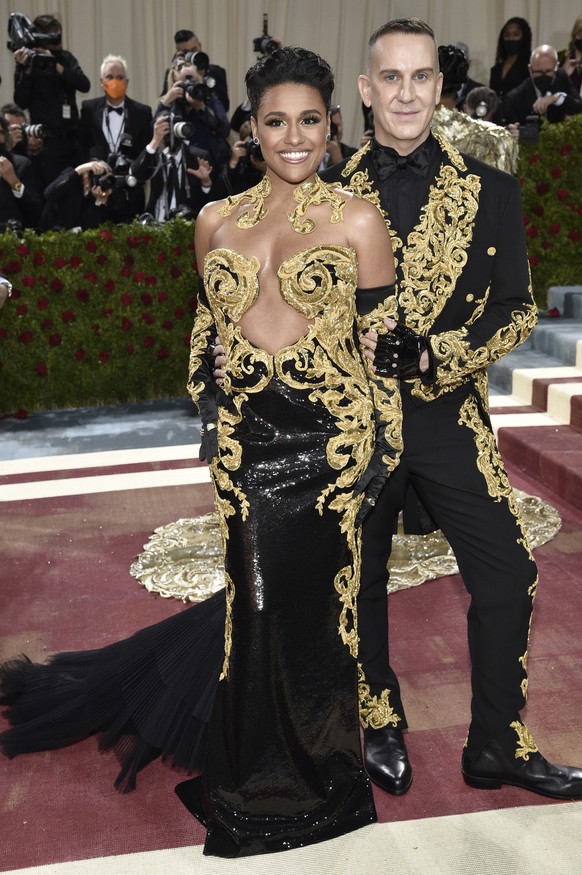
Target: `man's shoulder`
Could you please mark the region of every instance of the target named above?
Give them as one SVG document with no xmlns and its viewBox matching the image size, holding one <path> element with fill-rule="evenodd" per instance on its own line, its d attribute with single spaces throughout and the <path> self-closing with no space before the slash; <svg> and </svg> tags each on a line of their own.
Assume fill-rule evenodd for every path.
<svg viewBox="0 0 582 875">
<path fill-rule="evenodd" d="M 88 99 L 83 100 L 81 104 L 81 109 L 87 111 L 95 110 L 101 108 L 105 105 L 106 100 L 105 96 L 100 96 L 100 97 Z"/>
<path fill-rule="evenodd" d="M 128 109 L 130 108 L 135 111 L 145 114 L 148 114 L 151 118 L 152 112 L 150 105 L 143 103 L 132 98 L 126 96 L 125 99 Z"/>
<path fill-rule="evenodd" d="M 364 161 L 369 150 L 363 147 L 350 156 L 334 164 L 322 171 L 320 175 L 324 182 L 339 182 L 346 183 L 353 170 L 359 169 L 362 161 Z"/>
<path fill-rule="evenodd" d="M 511 174 L 466 153 L 461 152 L 462 157 L 468 172 L 481 178 L 485 187 L 494 186 L 505 188 L 509 191 L 512 189 L 520 189 L 519 181 Z"/>
</svg>

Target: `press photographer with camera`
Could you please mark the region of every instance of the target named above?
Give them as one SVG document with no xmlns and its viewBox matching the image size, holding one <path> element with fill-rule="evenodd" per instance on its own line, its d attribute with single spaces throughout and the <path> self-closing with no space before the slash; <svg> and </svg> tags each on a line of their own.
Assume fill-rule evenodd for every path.
<svg viewBox="0 0 582 875">
<path fill-rule="evenodd" d="M 117 212 L 111 197 L 115 189 L 113 169 L 105 162 L 100 160 L 91 160 L 74 167 L 67 168 L 43 190 L 45 202 L 40 221 L 41 230 L 63 230 L 95 228 L 108 221 L 118 222 Z"/>
<path fill-rule="evenodd" d="M 16 64 L 14 83 L 14 102 L 20 107 L 29 111 L 31 124 L 41 124 L 47 130 L 40 159 L 44 184 L 49 184 L 65 167 L 75 164 L 77 159 L 79 118 L 76 100 L 76 91 L 87 93 L 90 89 L 90 82 L 73 55 L 62 48 L 62 29 L 59 20 L 53 15 L 39 15 L 32 22 L 22 13 L 12 13 L 10 17 L 9 32 L 11 39 L 9 46 L 13 51 Z"/>
<path fill-rule="evenodd" d="M 170 84 L 170 70 L 178 64 L 184 62 L 195 65 L 205 80 L 212 83 L 212 90 L 222 104 L 226 113 L 230 105 L 228 91 L 226 70 L 219 65 L 211 64 L 208 55 L 202 51 L 202 43 L 196 34 L 192 30 L 182 29 L 176 32 L 174 36 L 175 50 L 170 66 L 165 72 L 162 94 L 166 93 Z"/>
<path fill-rule="evenodd" d="M 251 129 L 250 122 L 243 122 L 239 132 L 239 138 L 231 147 L 231 153 L 227 165 L 222 169 L 217 184 L 221 192 L 213 191 L 213 199 L 218 199 L 231 195 L 239 194 L 260 182 L 266 169 L 266 165 L 261 151 L 260 144 L 251 137 Z"/>
<path fill-rule="evenodd" d="M 81 156 L 107 162 L 118 179 L 109 202 L 113 222 L 129 222 L 144 211 L 145 199 L 142 185 L 134 185 L 130 172 L 131 164 L 143 151 L 150 140 L 152 129 L 152 114 L 150 106 L 127 97 L 128 78 L 127 63 L 122 56 L 109 54 L 103 60 L 100 67 L 100 83 L 104 93 L 102 97 L 82 101 L 79 136 Z"/>
<path fill-rule="evenodd" d="M 557 123 L 571 116 L 582 112 L 582 100 L 578 94 L 570 78 L 564 70 L 558 67 L 558 55 L 554 47 L 545 43 L 534 49 L 531 55 L 529 67 L 529 77 L 514 89 L 505 95 L 503 103 L 503 112 L 505 123 L 518 123 L 520 127 L 530 121 L 532 116 L 537 116 L 538 122 L 543 118 L 549 123 Z"/>
<path fill-rule="evenodd" d="M 213 182 L 228 159 L 230 149 L 226 139 L 228 132 L 228 120 L 219 100 L 210 93 L 196 67 L 180 63 L 170 71 L 170 87 L 162 97 L 155 116 L 152 140 L 133 164 L 132 171 L 139 181 L 151 180 L 150 197 L 146 210 L 159 222 L 163 222 L 178 214 L 196 216 L 203 205 L 212 199 Z"/>
<path fill-rule="evenodd" d="M 10 228 L 17 230 L 26 227 L 36 227 L 40 216 L 41 208 L 41 201 L 35 181 L 31 161 L 25 156 L 12 154 L 8 148 L 10 136 L 8 120 L 0 114 L 0 230 Z"/>
</svg>

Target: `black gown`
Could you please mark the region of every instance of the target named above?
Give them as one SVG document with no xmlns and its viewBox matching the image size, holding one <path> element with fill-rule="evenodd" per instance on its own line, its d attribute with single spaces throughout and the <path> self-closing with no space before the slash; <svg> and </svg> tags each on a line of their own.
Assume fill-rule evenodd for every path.
<svg viewBox="0 0 582 875">
<path fill-rule="evenodd" d="M 205 853 L 228 857 L 293 848 L 339 835 L 376 820 L 370 783 L 362 766 L 357 701 L 370 692 L 357 661 L 358 646 L 356 602 L 360 572 L 360 536 L 354 520 L 361 500 L 352 489 L 367 467 L 373 451 L 376 427 L 373 400 L 358 347 L 355 310 L 356 256 L 350 247 L 322 245 L 307 248 L 282 264 L 278 272 L 282 297 L 310 321 L 306 335 L 273 356 L 249 343 L 235 324 L 258 297 L 259 261 L 228 249 L 212 250 L 205 259 L 204 280 L 208 307 L 200 300 L 191 345 L 191 373 L 195 373 L 215 323 L 227 354 L 226 401 L 218 413 L 218 457 L 210 464 L 225 552 L 226 589 L 200 604 L 99 651 L 58 655 L 45 667 L 20 660 L 4 665 L 1 671 L 4 698 L 13 727 L 0 737 L 6 755 L 66 745 L 93 732 L 101 735 L 101 747 L 117 747 L 124 765 L 116 783 L 123 789 L 133 789 L 137 771 L 159 754 L 200 775 L 177 785 L 179 798 L 208 828 Z M 190 386 L 195 401 L 203 387 Z"/>
</svg>

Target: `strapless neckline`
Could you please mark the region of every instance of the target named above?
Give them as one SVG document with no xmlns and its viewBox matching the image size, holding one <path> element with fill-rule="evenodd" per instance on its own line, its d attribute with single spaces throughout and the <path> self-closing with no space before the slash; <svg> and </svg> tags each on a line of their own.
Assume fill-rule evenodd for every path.
<svg viewBox="0 0 582 875">
<path fill-rule="evenodd" d="M 280 277 L 286 266 L 300 258 L 304 258 L 313 252 L 342 252 L 348 255 L 352 253 L 355 259 L 356 253 L 353 247 L 336 244 L 316 244 L 300 250 L 282 262 L 277 269 L 277 275 Z M 261 264 L 259 260 L 256 256 L 249 256 L 235 249 L 228 247 L 217 247 L 208 251 L 204 258 L 204 268 L 206 268 L 207 263 L 213 257 L 220 257 L 228 254 L 232 254 L 239 258 L 244 259 L 250 265 L 256 264 L 256 275 L 260 270 Z"/>
</svg>

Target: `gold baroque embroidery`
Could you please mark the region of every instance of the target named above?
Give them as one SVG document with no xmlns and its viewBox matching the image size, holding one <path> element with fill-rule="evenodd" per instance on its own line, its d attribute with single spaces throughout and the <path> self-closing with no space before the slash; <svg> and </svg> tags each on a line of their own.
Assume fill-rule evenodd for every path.
<svg viewBox="0 0 582 875">
<path fill-rule="evenodd" d="M 197 371 L 201 364 L 202 357 L 208 346 L 212 327 L 214 323 L 213 316 L 207 307 L 199 301 L 197 311 L 195 324 L 191 333 L 188 377 L 188 390 L 194 402 L 198 402 L 200 395 L 204 388 L 204 383 L 201 381 L 194 385 L 191 381 L 194 373 Z"/>
<path fill-rule="evenodd" d="M 316 223 L 311 219 L 303 218 L 310 206 L 325 203 L 329 204 L 332 211 L 329 219 L 330 223 L 335 224 L 343 221 L 343 211 L 346 201 L 344 197 L 338 194 L 337 183 L 325 184 L 317 175 L 313 182 L 305 182 L 295 188 L 293 195 L 298 204 L 293 212 L 288 212 L 287 216 L 294 230 L 302 234 L 310 234 L 316 227 Z"/>
<path fill-rule="evenodd" d="M 402 718 L 396 713 L 390 704 L 389 699 L 390 690 L 384 689 L 379 697 L 371 695 L 371 689 L 366 680 L 362 665 L 358 662 L 358 690 L 360 723 L 363 728 L 379 729 L 389 725 L 395 728 Z"/>
<path fill-rule="evenodd" d="M 515 730 L 518 737 L 517 747 L 515 753 L 515 758 L 517 759 L 521 758 L 525 761 L 529 761 L 529 754 L 538 752 L 538 748 L 531 734 L 525 725 L 517 721 L 513 721 L 509 726 Z"/>
<path fill-rule="evenodd" d="M 235 221 L 237 227 L 243 229 L 252 228 L 268 215 L 269 210 L 264 205 L 265 198 L 271 193 L 272 187 L 269 177 L 265 174 L 260 182 L 255 186 L 238 195 L 227 197 L 225 205 L 219 211 L 219 215 L 225 217 L 229 216 L 232 211 L 243 204 L 248 204 L 248 209 L 244 210 L 241 214 Z"/>
<path fill-rule="evenodd" d="M 222 670 L 219 677 L 219 681 L 225 680 L 228 676 L 229 661 L 232 645 L 232 607 L 235 595 L 235 590 L 233 582 L 227 572 L 225 572 L 226 596 L 226 613 L 224 637 L 224 658 Z"/>
</svg>

